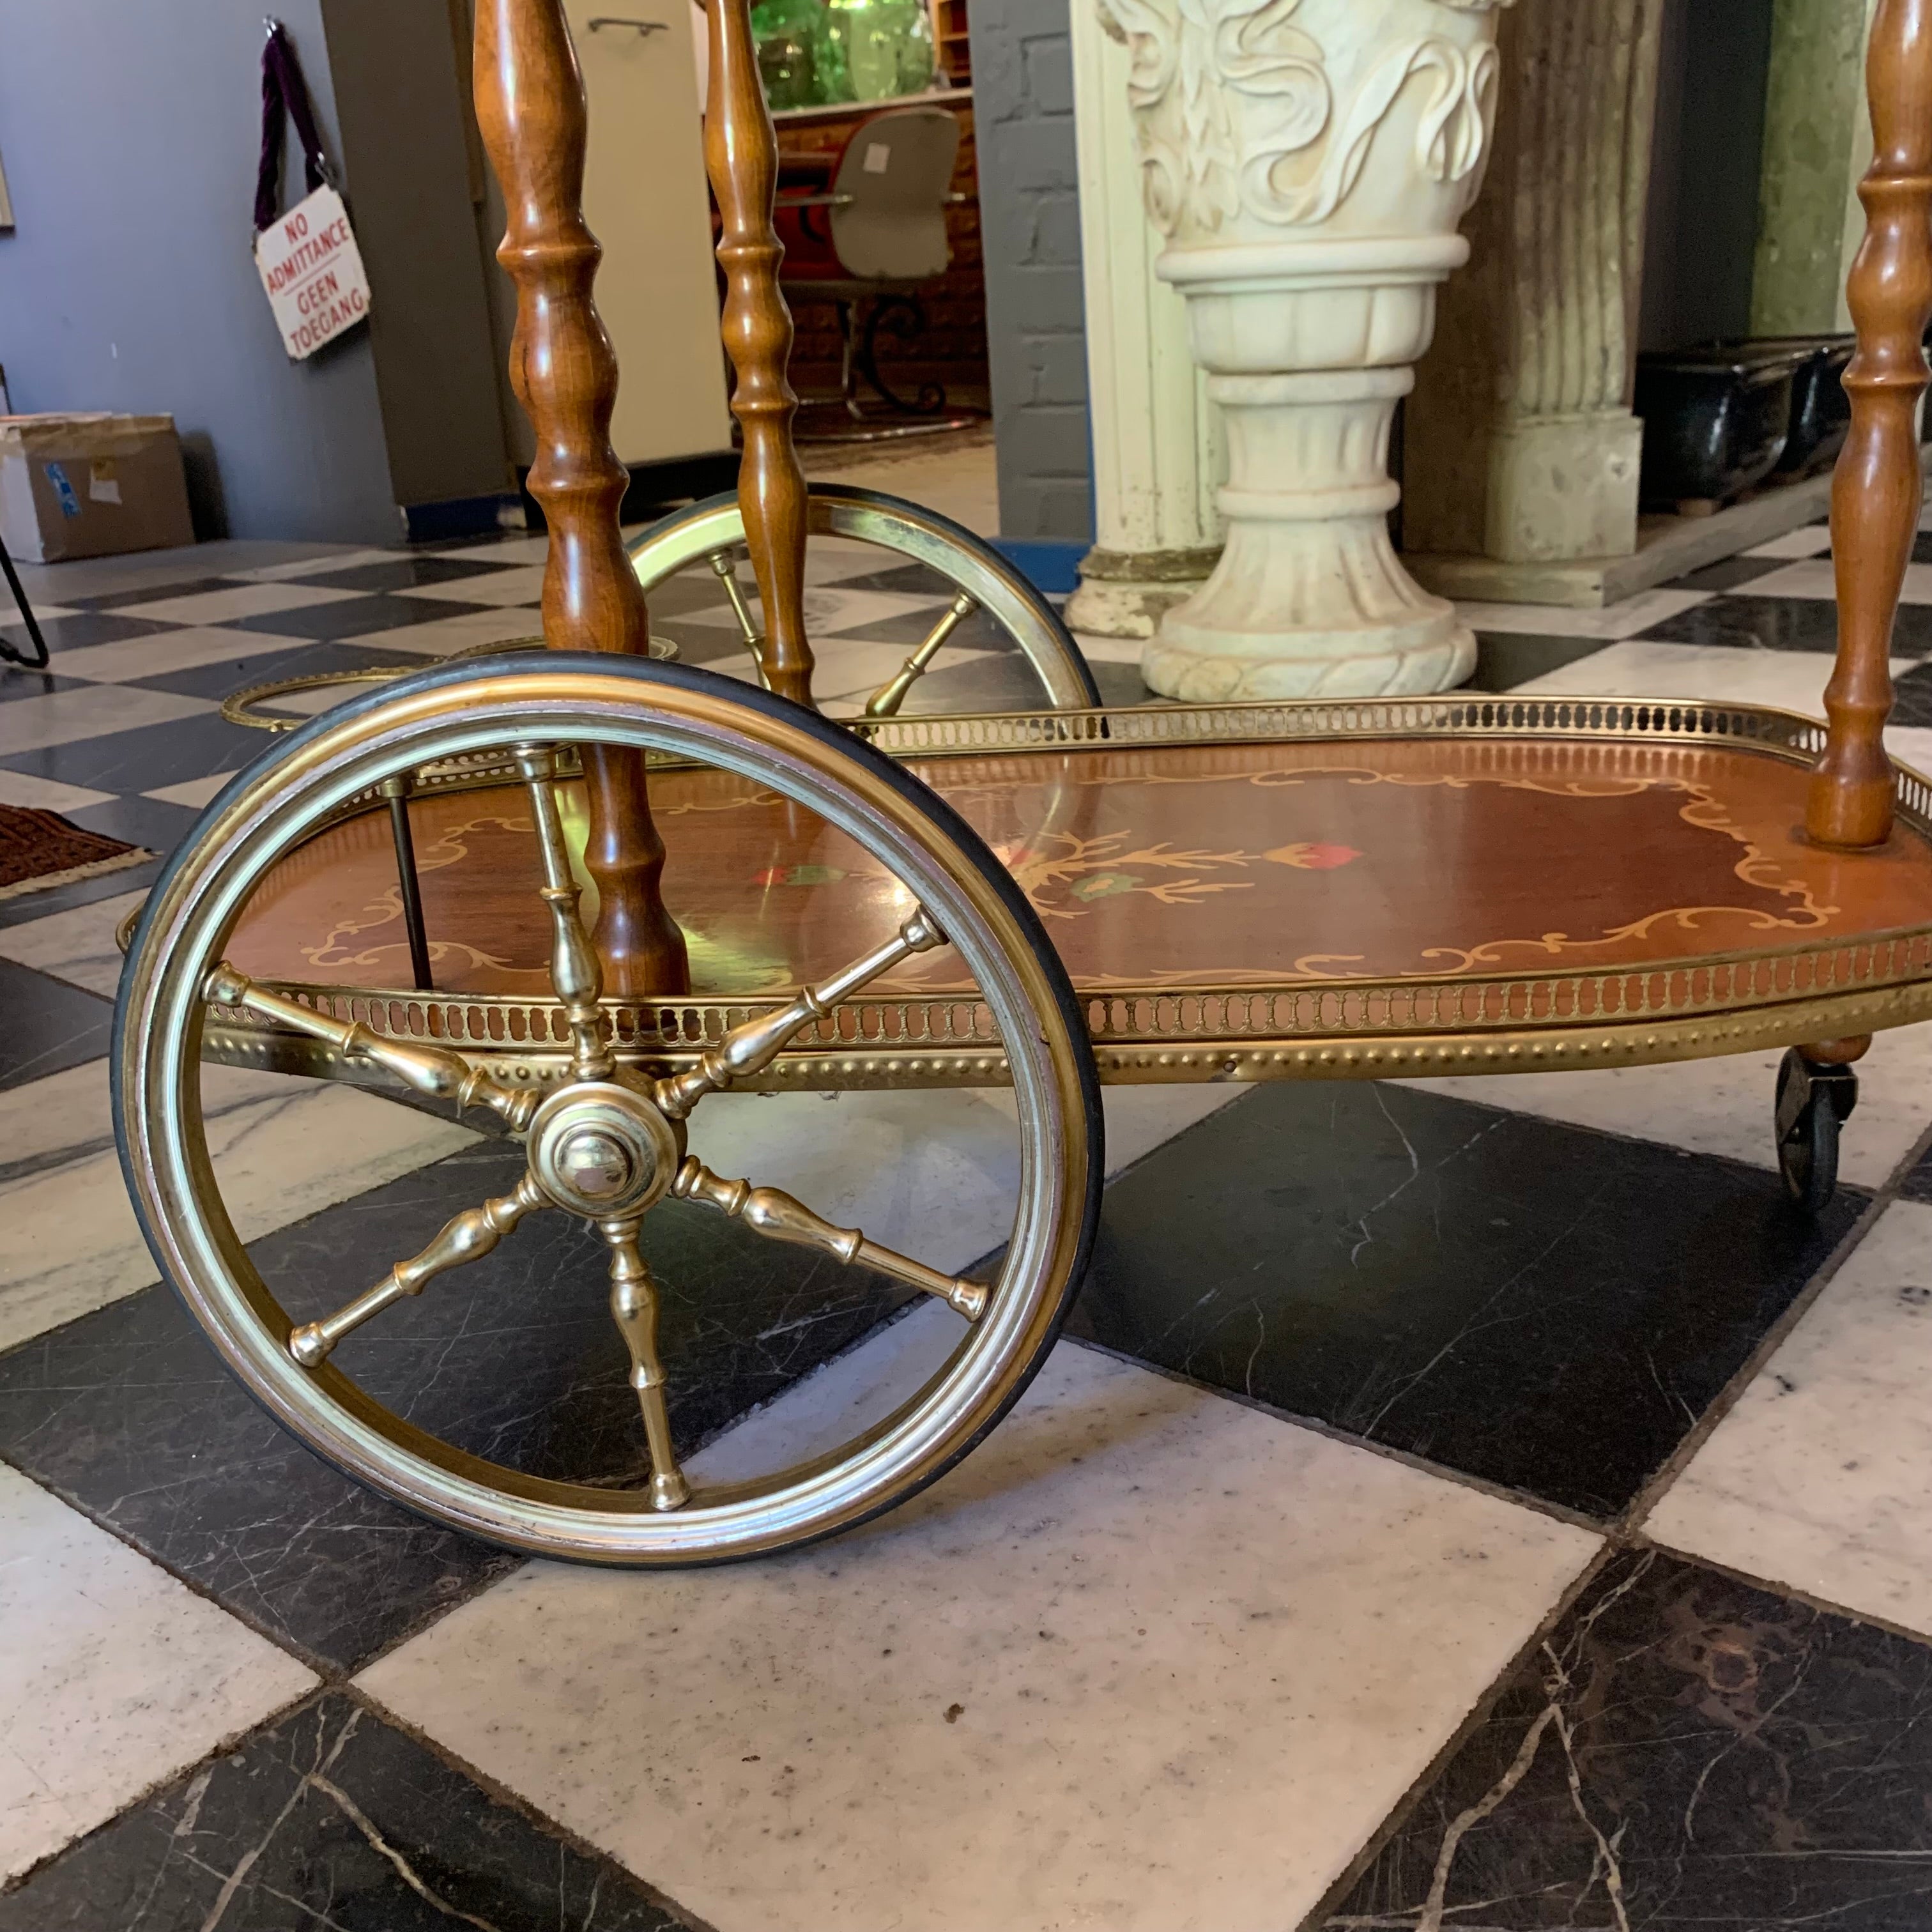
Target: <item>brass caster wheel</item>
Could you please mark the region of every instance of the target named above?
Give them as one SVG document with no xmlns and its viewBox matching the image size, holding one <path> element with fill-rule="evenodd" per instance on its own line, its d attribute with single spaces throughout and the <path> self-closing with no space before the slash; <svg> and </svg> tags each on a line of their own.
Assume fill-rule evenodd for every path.
<svg viewBox="0 0 1932 1932">
<path fill-rule="evenodd" d="M 1047 708 L 1060 710 L 1097 710 L 1102 702 L 1088 666 L 1051 602 L 994 549 L 962 526 L 914 503 L 862 489 L 814 483 L 810 490 L 809 536 L 812 540 L 839 539 L 874 546 L 881 552 L 880 568 L 921 563 L 941 578 L 956 592 L 954 601 L 896 673 L 882 683 L 862 709 L 865 717 L 881 720 L 898 714 L 964 622 L 982 613 L 1019 647 L 1045 694 Z M 633 565 L 647 596 L 680 572 L 714 577 L 729 600 L 746 649 L 755 663 L 764 642 L 759 620 L 738 568 L 746 554 L 744 523 L 736 494 L 725 494 L 693 505 L 647 530 L 629 545 Z"/>
<path fill-rule="evenodd" d="M 1802 1212 L 1813 1217 L 1822 1214 L 1834 1200 L 1838 1191 L 1841 1125 L 1852 1116 L 1859 1095 L 1857 1075 L 1851 1066 L 1815 1066 L 1795 1049 L 1787 1053 L 1780 1070 L 1777 1090 L 1775 1121 L 1780 1167 L 1788 1197 Z"/>
<path fill-rule="evenodd" d="M 770 1553 L 849 1528 L 901 1503 L 967 1454 L 1016 1401 L 1056 1336 L 1091 1243 L 1102 1168 L 1097 1083 L 1077 1002 L 1039 921 L 992 853 L 934 794 L 850 734 L 761 692 L 700 672 L 625 658 L 555 656 L 454 664 L 363 697 L 284 737 L 211 808 L 151 896 L 124 974 L 114 1046 L 117 1131 L 127 1181 L 156 1258 L 231 1372 L 304 1444 L 370 1488 L 440 1523 L 518 1551 L 613 1565 L 674 1565 Z M 556 1004 L 554 1067 L 527 1086 L 440 1042 L 336 1017 L 328 998 L 261 982 L 230 963 L 231 945 L 262 883 L 327 826 L 398 773 L 478 754 L 497 764 L 530 828 Z M 761 995 L 741 1024 L 656 1066 L 619 1030 L 581 914 L 567 750 L 619 747 L 707 766 L 856 842 L 881 870 L 878 928 L 838 935 L 850 963 L 785 996 Z M 992 1018 L 1015 1094 L 1013 1209 L 1003 1258 L 988 1279 L 970 1278 L 830 1220 L 786 1192 L 712 1171 L 703 1159 L 711 1096 L 764 1078 L 862 992 L 941 963 Z M 455 1216 L 418 1252 L 346 1276 L 324 1302 L 291 1313 L 237 1234 L 215 1180 L 200 1085 L 204 1035 L 245 1022 L 270 1028 L 356 1077 L 494 1114 L 522 1150 L 514 1186 Z M 908 1380 L 885 1406 L 843 1408 L 757 1460 L 692 1456 L 676 1426 L 679 1358 L 661 1334 L 662 1294 L 651 1262 L 655 1216 L 700 1210 L 872 1278 L 891 1308 L 928 1310 Z M 383 1342 L 404 1301 L 464 1294 L 464 1273 L 512 1243 L 532 1216 L 575 1216 L 603 1260 L 589 1317 L 614 1398 L 634 1396 L 626 1477 L 520 1466 L 448 1424 L 424 1390 L 374 1389 L 368 1365 L 416 1357 Z M 568 1285 L 508 1268 L 471 1280 L 538 1298 L 546 1323 Z"/>
</svg>

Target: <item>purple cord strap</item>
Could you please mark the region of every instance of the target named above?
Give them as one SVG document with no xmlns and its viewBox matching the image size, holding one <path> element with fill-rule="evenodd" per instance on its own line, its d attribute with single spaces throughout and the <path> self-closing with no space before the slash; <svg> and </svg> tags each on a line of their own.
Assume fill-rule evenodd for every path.
<svg viewBox="0 0 1932 1932">
<path fill-rule="evenodd" d="M 282 23 L 271 22 L 262 59 L 262 129 L 254 214 L 254 229 L 260 234 L 278 220 L 286 120 L 291 116 L 304 153 L 308 194 L 312 194 L 328 181 L 329 175 L 310 97 L 293 46 Z"/>
</svg>

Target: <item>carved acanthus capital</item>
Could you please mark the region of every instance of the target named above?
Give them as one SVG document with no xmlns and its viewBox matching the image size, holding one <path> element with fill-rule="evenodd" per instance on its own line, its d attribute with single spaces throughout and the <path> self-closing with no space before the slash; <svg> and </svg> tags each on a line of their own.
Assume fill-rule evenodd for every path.
<svg viewBox="0 0 1932 1932">
<path fill-rule="evenodd" d="M 1514 0 L 1399 0 L 1393 7 L 1363 8 L 1356 0 L 1097 0 L 1103 22 L 1132 50 L 1130 97 L 1138 124 L 1149 215 L 1162 233 L 1188 243 L 1229 238 L 1236 227 L 1266 232 L 1321 226 L 1343 212 L 1371 170 L 1402 169 L 1432 204 L 1423 228 L 1457 217 L 1476 194 L 1493 124 L 1498 74 L 1493 14 Z M 1412 141 L 1403 154 L 1384 134 L 1414 82 L 1422 86 Z"/>
</svg>

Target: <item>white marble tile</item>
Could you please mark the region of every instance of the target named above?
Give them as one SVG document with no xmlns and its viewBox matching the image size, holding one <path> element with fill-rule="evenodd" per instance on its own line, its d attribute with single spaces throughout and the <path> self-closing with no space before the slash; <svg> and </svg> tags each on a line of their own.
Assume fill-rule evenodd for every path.
<svg viewBox="0 0 1932 1932">
<path fill-rule="evenodd" d="M 31 775 L 0 770 L 0 805 L 64 812 L 112 802 L 114 794 L 49 780 Z"/>
<path fill-rule="evenodd" d="M 831 717 L 853 717 L 860 715 L 873 696 L 904 666 L 910 646 L 907 644 L 854 644 L 836 640 L 818 649 L 819 668 L 814 672 L 814 686 L 822 709 Z M 940 661 L 940 668 L 950 671 L 1000 657 L 999 653 L 957 649 L 949 650 Z"/>
<path fill-rule="evenodd" d="M 946 607 L 939 597 L 881 591 L 845 590 L 835 584 L 810 586 L 805 598 L 808 632 L 817 649 L 820 642 L 866 626 L 913 617 L 935 622 Z M 677 616 L 677 623 L 736 631 L 738 621 L 729 604 L 722 602 L 712 608 Z M 917 638 L 911 638 L 887 647 L 896 650 L 901 663 Z M 892 560 L 874 551 L 871 568 L 892 568 Z M 762 604 L 754 597 L 749 600 L 754 616 L 762 621 Z M 958 661 L 949 654 L 947 663 Z"/>
<path fill-rule="evenodd" d="M 249 618 L 347 600 L 362 593 L 295 580 L 282 582 L 238 582 L 220 590 L 198 592 L 121 608 L 119 615 L 192 626 L 244 622 Z"/>
<path fill-rule="evenodd" d="M 1666 1066 L 1404 1082 L 1496 1106 L 1774 1169 L 1777 1165 L 1772 1120 L 1779 1052 Z M 1842 1132 L 1840 1174 L 1847 1184 L 1875 1189 L 1884 1184 L 1932 1122 L 1932 1027 L 1920 1026 L 1880 1035 L 1858 1070 L 1862 1094 L 1858 1109 Z"/>
<path fill-rule="evenodd" d="M 962 448 L 950 441 L 935 448 L 914 454 L 897 450 L 853 460 L 847 452 L 819 458 L 809 449 L 804 453 L 808 476 L 874 490 L 923 505 L 984 537 L 998 536 L 1001 529 L 995 452 L 990 434 Z"/>
<path fill-rule="evenodd" d="M 1902 1202 L 1892 1207 L 1840 1270 L 1649 1517 L 1646 1532 L 1668 1546 L 1932 1636 L 1932 1492 L 1925 1474 L 1932 1457 L 1932 1414 L 1925 1398 L 1932 1372 L 1932 1208 Z"/>
<path fill-rule="evenodd" d="M 150 728 L 187 717 L 206 715 L 219 709 L 212 700 L 137 687 L 108 684 L 60 691 L 0 704 L 0 756 L 14 755 L 118 732 Z"/>
<path fill-rule="evenodd" d="M 392 562 L 408 553 L 380 548 L 333 546 L 319 548 L 315 554 L 273 565 L 224 572 L 224 575 L 237 582 L 268 584 L 287 582 L 376 563 Z"/>
<path fill-rule="evenodd" d="M 1620 640 L 1712 600 L 1710 592 L 1658 589 L 1648 591 L 1600 610 L 1565 609 L 1545 606 L 1472 602 L 1458 604 L 1461 621 L 1478 632 Z"/>
<path fill-rule="evenodd" d="M 416 656 L 428 658 L 444 658 L 478 646 L 534 637 L 542 632 L 540 613 L 526 608 L 511 608 L 463 613 L 424 623 L 362 634 L 342 641 L 347 644 L 398 653 L 400 660 Z"/>
<path fill-rule="evenodd" d="M 502 606 L 536 605 L 542 601 L 545 568 L 538 563 L 493 571 L 442 583 L 412 586 L 394 593 L 400 596 L 436 603 L 447 602 Z M 506 560 L 494 554 L 485 560 L 494 565 Z M 466 553 L 463 560 L 471 560 Z"/>
<path fill-rule="evenodd" d="M 910 1507 L 853 1536 L 791 1559 L 642 1579 L 536 1564 L 475 1600 L 364 1673 L 362 1688 L 402 1718 L 731 1932 L 1032 1932 L 1084 1925 L 1116 1932 L 1280 1932 L 1310 1911 L 1595 1552 L 1585 1532 L 1071 1346 L 1063 1346 L 1022 1405 L 970 1461 Z"/>
<path fill-rule="evenodd" d="M 1808 559 L 1829 554 L 1832 539 L 1828 524 L 1814 524 L 1789 531 L 1744 553 L 1752 558 L 1790 560 Z M 1759 586 L 1756 583 L 1743 586 L 1739 594 L 1753 594 Z"/>
<path fill-rule="evenodd" d="M 1105 638 L 1078 632 L 1074 638 L 1081 652 L 1090 663 L 1139 665 L 1148 646 L 1144 640 L 1127 638 Z"/>
<path fill-rule="evenodd" d="M 482 562 L 506 566 L 546 565 L 549 549 L 548 536 L 513 535 L 486 543 L 463 545 L 445 554 L 454 561 Z M 626 540 L 638 532 L 634 528 L 626 530 Z M 392 560 L 396 553 L 387 553 Z"/>
<path fill-rule="evenodd" d="M 107 1115 L 106 1063 L 101 1062 L 9 1092 L 0 1113 L 0 1129 L 12 1120 L 21 1136 L 5 1144 L 13 1176 L 0 1180 L 0 1351 L 153 1284 L 159 1277 L 126 1198 Z M 241 1238 L 250 1241 L 415 1171 L 472 1142 L 467 1130 L 353 1090 L 211 1066 L 202 1072 L 208 1142 L 218 1182 Z M 37 1166 L 38 1156 L 68 1154 Z"/>
<path fill-rule="evenodd" d="M 1832 665 L 1828 653 L 1688 645 L 1660 640 L 1635 640 L 1615 644 L 1586 658 L 1533 680 L 1520 687 L 1520 693 L 1700 699 L 1760 704 L 1822 719 L 1823 691 Z M 1914 668 L 1912 660 L 1894 660 L 1894 676 Z"/>
<path fill-rule="evenodd" d="M 129 1547 L 11 1469 L 0 1466 L 0 1882 L 19 1874 L 110 1819 L 150 1786 L 170 1778 L 305 1694 L 317 1681 L 303 1666 Z"/>
<path fill-rule="evenodd" d="M 708 1102 L 692 1123 L 691 1150 L 718 1173 L 785 1188 L 840 1226 L 861 1226 L 869 1236 L 949 1270 L 967 1268 L 1010 1238 L 1019 1172 L 1016 1103 L 1010 1090 L 964 1090 L 894 1094 L 721 1095 Z M 1241 1096 L 1240 1088 L 1108 1088 L 1103 1092 L 1108 1172 L 1115 1174 Z"/>
<path fill-rule="evenodd" d="M 159 802 L 176 804 L 199 811 L 207 807 L 236 774 L 232 770 L 148 791 L 142 795 Z"/>
<path fill-rule="evenodd" d="M 146 888 L 0 929 L 0 958 L 9 959 L 112 1000 L 117 991 L 122 957 L 114 940 L 116 929 L 128 913 L 144 904 L 147 894 Z"/>
<path fill-rule="evenodd" d="M 1834 562 L 1828 556 L 1816 556 L 1798 561 L 1742 586 L 1738 594 L 1754 596 L 1784 596 L 1835 602 L 1837 590 Z M 1932 565 L 1915 563 L 1908 567 L 1901 600 L 1911 604 L 1932 604 Z"/>
<path fill-rule="evenodd" d="M 58 663 L 59 674 L 100 683 L 114 683 L 154 677 L 214 664 L 313 647 L 311 640 L 230 627 L 197 626 L 137 637 L 61 652 Z"/>
<path fill-rule="evenodd" d="M 0 1090 L 0 1165 L 22 1171 L 28 1163 L 74 1158 L 112 1148 L 113 1133 L 106 1061 L 88 1063 L 20 1086 Z"/>
</svg>

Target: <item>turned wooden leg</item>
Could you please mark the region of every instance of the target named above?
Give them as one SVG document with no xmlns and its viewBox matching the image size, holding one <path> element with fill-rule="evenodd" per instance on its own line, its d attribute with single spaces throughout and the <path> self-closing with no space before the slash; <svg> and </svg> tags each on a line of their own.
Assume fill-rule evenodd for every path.
<svg viewBox="0 0 1932 1932">
<path fill-rule="evenodd" d="M 1922 507 L 1923 484 L 1916 411 L 1929 380 L 1922 340 L 1932 311 L 1932 0 L 1880 0 L 1870 43 L 1868 74 L 1877 157 L 1860 190 L 1870 224 L 1850 282 L 1850 301 L 1859 346 L 1844 381 L 1852 398 L 1852 429 L 1836 474 L 1832 520 L 1840 624 L 1837 665 L 1826 693 L 1830 740 L 1813 781 L 1806 824 L 1818 843 L 1852 849 L 1877 846 L 1889 838 L 1894 816 L 1894 776 L 1882 739 L 1894 697 L 1888 668 L 1893 629 Z"/>
<path fill-rule="evenodd" d="M 805 630 L 804 586 L 809 492 L 791 435 L 798 403 L 788 378 L 794 328 L 778 279 L 784 251 L 773 226 L 778 162 L 776 137 L 760 78 L 748 0 L 707 0 L 710 70 L 706 136 L 708 169 L 723 220 L 718 256 L 727 277 L 724 337 L 739 380 L 731 404 L 745 437 L 740 491 L 748 542 L 765 610 L 764 675 L 773 692 L 810 705 L 814 662 Z"/>
<path fill-rule="evenodd" d="M 592 293 L 602 250 L 584 221 L 581 201 L 587 142 L 587 103 L 560 0 L 478 0 L 475 86 L 479 124 L 508 210 L 508 228 L 498 257 L 517 284 L 520 304 L 510 371 L 516 393 L 536 429 L 536 458 L 528 483 L 548 518 L 550 540 L 542 608 L 545 635 L 553 649 L 644 654 L 649 650 L 649 613 L 622 544 L 619 510 L 628 478 L 609 442 L 619 369 Z M 662 902 L 664 848 L 651 814 L 643 754 L 620 748 L 588 748 L 584 758 L 591 830 L 586 865 L 601 896 L 596 938 L 609 991 L 626 997 L 686 992 L 690 982 L 685 939 Z"/>
</svg>

